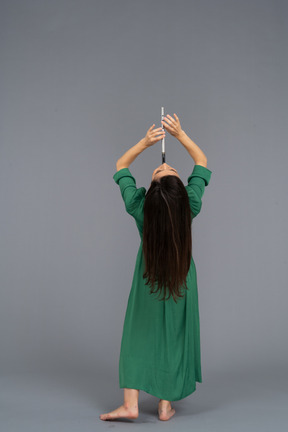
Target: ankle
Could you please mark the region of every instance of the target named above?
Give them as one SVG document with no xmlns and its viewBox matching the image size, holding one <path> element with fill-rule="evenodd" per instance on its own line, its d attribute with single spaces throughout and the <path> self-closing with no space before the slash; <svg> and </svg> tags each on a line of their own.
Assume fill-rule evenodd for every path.
<svg viewBox="0 0 288 432">
<path fill-rule="evenodd" d="M 126 409 L 138 410 L 138 403 L 136 402 L 124 402 L 123 405 Z"/>
<path fill-rule="evenodd" d="M 169 401 L 160 399 L 159 401 L 159 405 L 163 407 L 167 407 L 171 406 L 171 402 Z"/>
</svg>

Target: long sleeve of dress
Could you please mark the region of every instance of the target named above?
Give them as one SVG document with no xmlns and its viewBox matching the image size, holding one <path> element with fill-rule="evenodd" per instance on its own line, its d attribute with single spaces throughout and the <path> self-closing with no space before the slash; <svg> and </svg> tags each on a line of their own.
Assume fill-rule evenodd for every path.
<svg viewBox="0 0 288 432">
<path fill-rule="evenodd" d="M 134 217 L 137 212 L 139 208 L 140 203 L 142 202 L 144 198 L 147 190 L 143 187 L 137 188 L 135 179 L 128 168 L 122 168 L 115 173 L 113 177 L 114 181 L 119 185 L 121 193 L 125 206 L 127 212 Z"/>
<path fill-rule="evenodd" d="M 185 187 L 188 194 L 190 206 L 194 218 L 200 213 L 202 205 L 202 198 L 204 194 L 205 188 L 209 184 L 212 172 L 212 171 L 205 167 L 200 165 L 195 164 L 192 172 L 188 179 L 188 185 Z"/>
</svg>

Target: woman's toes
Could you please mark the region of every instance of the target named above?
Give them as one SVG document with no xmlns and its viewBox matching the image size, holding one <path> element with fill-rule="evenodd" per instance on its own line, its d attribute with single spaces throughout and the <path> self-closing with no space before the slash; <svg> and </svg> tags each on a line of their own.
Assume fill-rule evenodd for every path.
<svg viewBox="0 0 288 432">
<path fill-rule="evenodd" d="M 108 413 L 102 414 L 98 417 L 102 420 L 112 420 L 118 418 L 122 418 L 135 419 L 139 416 L 138 408 L 129 408 L 125 407 L 122 405 L 115 410 Z"/>
</svg>

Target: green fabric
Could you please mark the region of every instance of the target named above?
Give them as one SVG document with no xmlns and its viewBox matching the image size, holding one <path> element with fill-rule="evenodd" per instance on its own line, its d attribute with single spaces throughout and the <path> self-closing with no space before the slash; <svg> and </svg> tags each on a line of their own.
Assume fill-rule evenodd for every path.
<svg viewBox="0 0 288 432">
<path fill-rule="evenodd" d="M 119 186 L 126 210 L 135 220 L 140 237 L 140 243 L 136 259 L 132 284 L 128 300 L 123 327 L 119 363 L 119 388 L 130 388 L 142 390 L 158 398 L 173 401 L 179 400 L 187 396 L 196 390 L 196 382 L 202 383 L 199 315 L 197 279 L 195 264 L 192 256 L 187 279 L 188 291 L 184 291 L 186 295 L 175 303 L 172 297 L 168 300 L 160 301 L 156 298 L 158 294 L 149 294 L 149 287 L 145 284 L 142 276 L 144 272 L 144 258 L 142 249 L 143 235 L 143 209 L 146 191 L 144 187 L 137 188 L 135 179 L 128 168 L 122 168 L 114 174 L 113 179 Z M 187 191 L 193 218 L 200 212 L 205 188 L 209 183 L 212 171 L 200 165 L 194 165 L 193 173 L 188 177 Z"/>
</svg>

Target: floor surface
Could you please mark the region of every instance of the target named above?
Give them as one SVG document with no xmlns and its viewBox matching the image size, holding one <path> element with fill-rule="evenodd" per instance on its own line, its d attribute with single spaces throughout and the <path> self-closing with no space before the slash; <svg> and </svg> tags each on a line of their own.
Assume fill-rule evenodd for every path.
<svg viewBox="0 0 288 432">
<path fill-rule="evenodd" d="M 119 419 L 115 421 L 101 421 L 99 415 L 110 411 L 122 404 L 123 390 L 118 388 L 118 382 L 107 379 L 106 375 L 88 374 L 60 375 L 54 374 L 18 373 L 0 376 L 0 430 L 4 432 L 69 432 L 86 432 L 111 429 L 118 430 L 151 430 L 180 431 L 215 432 L 219 431 L 288 432 L 288 398 L 287 379 L 283 380 L 286 372 L 278 368 L 272 374 L 265 370 L 234 372 L 206 372 L 202 383 L 197 383 L 197 389 L 193 394 L 180 401 L 171 402 L 177 413 L 167 422 L 158 420 L 157 411 L 158 398 L 140 391 L 139 400 L 139 417 L 134 420 Z"/>
</svg>

